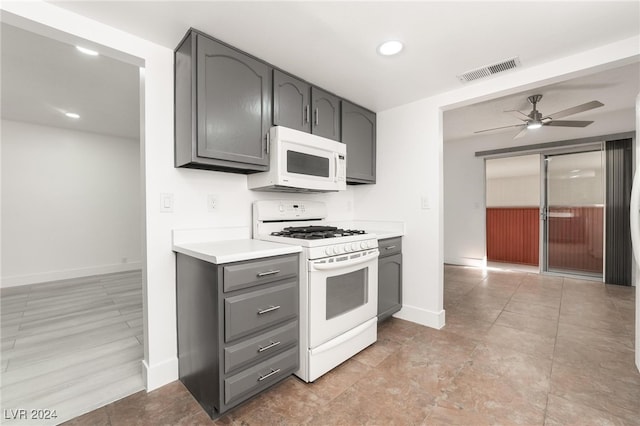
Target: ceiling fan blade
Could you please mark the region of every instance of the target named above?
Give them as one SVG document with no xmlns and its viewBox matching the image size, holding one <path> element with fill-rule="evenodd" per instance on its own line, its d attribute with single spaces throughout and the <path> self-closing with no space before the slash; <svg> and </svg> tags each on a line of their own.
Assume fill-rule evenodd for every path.
<svg viewBox="0 0 640 426">
<path fill-rule="evenodd" d="M 550 126 L 571 127 L 585 127 L 593 123 L 593 121 L 574 121 L 572 120 L 568 121 L 558 120 L 554 120 L 552 121 L 544 124 L 542 125 Z"/>
<path fill-rule="evenodd" d="M 525 125 L 522 130 L 513 137 L 513 139 L 515 139 L 520 138 L 524 136 L 528 133 L 528 129 L 526 125 Z"/>
<path fill-rule="evenodd" d="M 531 119 L 528 115 L 520 111 L 516 110 L 508 110 L 503 112 L 509 113 L 516 118 L 525 121 L 527 121 Z"/>
<path fill-rule="evenodd" d="M 506 129 L 510 128 L 526 126 L 526 124 L 515 124 L 517 125 L 512 125 L 500 127 L 492 128 L 473 132 L 475 133 L 480 133 L 498 130 Z"/>
<path fill-rule="evenodd" d="M 592 101 L 574 107 L 563 110 L 557 112 L 544 117 L 545 118 L 550 118 L 555 119 L 564 117 L 586 111 L 596 108 L 604 106 L 604 104 L 598 101 Z"/>
</svg>

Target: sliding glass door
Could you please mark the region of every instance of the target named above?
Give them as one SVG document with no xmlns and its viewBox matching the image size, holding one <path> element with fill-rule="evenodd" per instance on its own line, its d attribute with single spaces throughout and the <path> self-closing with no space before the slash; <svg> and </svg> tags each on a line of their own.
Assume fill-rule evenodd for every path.
<svg viewBox="0 0 640 426">
<path fill-rule="evenodd" d="M 603 276 L 604 235 L 604 153 L 600 150 L 595 151 L 544 156 L 545 190 L 541 212 L 543 228 L 543 269 L 548 272 L 599 277 Z"/>
</svg>

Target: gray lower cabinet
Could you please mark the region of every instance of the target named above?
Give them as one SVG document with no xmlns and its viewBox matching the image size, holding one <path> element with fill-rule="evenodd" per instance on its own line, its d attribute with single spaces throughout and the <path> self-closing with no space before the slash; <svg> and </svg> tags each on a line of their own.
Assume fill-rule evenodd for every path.
<svg viewBox="0 0 640 426">
<path fill-rule="evenodd" d="M 271 123 L 272 68 L 268 64 L 194 30 L 190 30 L 175 51 L 175 166 L 247 173 L 268 170 L 267 134 Z"/>
<path fill-rule="evenodd" d="M 294 254 L 219 265 L 203 261 L 177 252 L 177 317 L 179 378 L 211 417 L 215 418 L 287 377 L 298 369 L 299 357 L 298 255 Z"/>
<path fill-rule="evenodd" d="M 333 140 L 340 141 L 340 102 L 339 98 L 304 81 L 278 70 L 273 71 L 273 125 L 279 125 L 314 134 Z"/>
<path fill-rule="evenodd" d="M 388 318 L 393 314 L 401 309 L 402 305 L 402 253 L 401 237 L 379 240 L 379 246 L 380 254 L 378 262 L 378 322 L 382 321 Z"/>
<path fill-rule="evenodd" d="M 376 183 L 376 114 L 363 108 L 344 100 L 343 99 L 342 104 L 341 124 L 342 129 L 341 141 L 347 145 L 347 183 L 353 184 Z"/>
</svg>

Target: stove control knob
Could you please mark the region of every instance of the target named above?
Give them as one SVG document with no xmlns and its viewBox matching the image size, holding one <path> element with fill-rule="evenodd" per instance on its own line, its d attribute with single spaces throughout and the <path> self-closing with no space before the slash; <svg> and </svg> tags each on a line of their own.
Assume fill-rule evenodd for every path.
<svg viewBox="0 0 640 426">
<path fill-rule="evenodd" d="M 360 242 L 360 246 L 362 249 L 366 249 L 367 248 L 367 244 L 366 242 L 362 242 L 361 244 Z"/>
<path fill-rule="evenodd" d="M 325 253 L 328 255 L 332 255 L 333 253 L 332 249 L 329 247 L 325 249 Z"/>
<path fill-rule="evenodd" d="M 349 244 L 345 244 L 344 248 L 345 252 L 351 252 L 353 250 L 351 245 Z"/>
<path fill-rule="evenodd" d="M 340 254 L 342 251 L 340 246 L 335 246 L 334 249 L 335 254 Z"/>
<path fill-rule="evenodd" d="M 358 250 L 358 246 L 357 243 L 352 243 L 351 246 L 352 251 L 354 251 Z"/>
</svg>

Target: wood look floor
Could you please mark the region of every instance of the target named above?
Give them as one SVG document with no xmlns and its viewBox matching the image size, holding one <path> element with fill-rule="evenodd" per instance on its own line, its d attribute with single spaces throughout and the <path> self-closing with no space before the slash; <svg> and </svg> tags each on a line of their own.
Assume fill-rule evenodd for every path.
<svg viewBox="0 0 640 426">
<path fill-rule="evenodd" d="M 71 421 L 70 425 L 314 425 L 578 425 L 640 425 L 640 375 L 634 364 L 634 331 L 635 289 L 519 272 L 482 271 L 478 269 L 446 266 L 444 291 L 447 325 L 440 331 L 393 318 L 379 325 L 377 342 L 309 385 L 293 376 L 215 421 L 211 420 L 178 380 L 150 393 L 140 392 Z"/>
<path fill-rule="evenodd" d="M 9 288 L 0 290 L 1 308 L 1 369 L 2 423 L 20 425 L 60 423 L 142 390 L 141 362 L 143 358 L 142 301 L 142 280 L 140 271 L 104 275 Z M 43 420 L 32 419 L 31 410 L 55 410 L 57 419 Z M 19 409 L 27 410 L 26 419 L 13 419 L 20 416 Z"/>
</svg>

